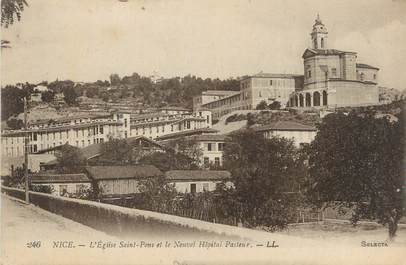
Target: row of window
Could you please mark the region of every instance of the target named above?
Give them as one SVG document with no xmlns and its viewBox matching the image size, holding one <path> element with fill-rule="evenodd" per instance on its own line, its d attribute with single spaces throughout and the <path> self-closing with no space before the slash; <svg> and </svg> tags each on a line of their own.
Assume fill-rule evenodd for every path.
<svg viewBox="0 0 406 265">
<path fill-rule="evenodd" d="M 210 166 L 210 161 L 209 157 L 204 157 L 203 160 L 204 166 L 206 167 Z M 214 165 L 216 166 L 220 166 L 221 165 L 220 162 L 220 157 L 215 157 L 214 161 Z"/>
<path fill-rule="evenodd" d="M 208 151 L 223 151 L 224 149 L 224 145 L 226 144 L 222 143 L 217 143 L 217 150 L 216 149 L 216 143 L 207 143 L 206 146 L 206 150 Z"/>
</svg>

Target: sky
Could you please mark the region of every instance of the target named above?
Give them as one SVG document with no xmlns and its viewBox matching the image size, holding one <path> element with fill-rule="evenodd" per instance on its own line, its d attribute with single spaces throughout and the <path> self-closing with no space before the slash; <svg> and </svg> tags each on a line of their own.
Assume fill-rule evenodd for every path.
<svg viewBox="0 0 406 265">
<path fill-rule="evenodd" d="M 310 46 L 310 33 L 318 12 L 329 33 L 328 42 L 329 48 L 358 52 L 358 62 L 369 64 L 380 68 L 379 79 L 380 85 L 402 89 L 406 88 L 406 0 L 296 0 L 216 0 L 164 0 L 68 0 L 27 0 L 29 5 L 22 14 L 22 20 L 6 29 L 2 28 L 2 38 L 11 41 L 12 48 L 1 50 L 1 85 L 23 82 L 37 82 L 69 79 L 77 82 L 84 81 L 108 80 L 111 73 L 116 73 L 122 76 L 136 72 L 147 76 L 156 71 L 164 77 L 184 76 L 190 74 L 202 77 L 225 78 L 254 74 L 259 72 L 303 74 L 303 61 L 301 57 L 305 49 Z"/>
</svg>

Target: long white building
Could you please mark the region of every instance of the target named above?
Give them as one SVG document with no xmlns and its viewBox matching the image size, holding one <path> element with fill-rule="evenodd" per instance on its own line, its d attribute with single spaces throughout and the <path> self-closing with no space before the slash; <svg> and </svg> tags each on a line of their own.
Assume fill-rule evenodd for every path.
<svg viewBox="0 0 406 265">
<path fill-rule="evenodd" d="M 180 112 L 176 114 L 163 112 L 159 112 L 146 114 L 133 114 L 121 112 L 114 112 L 108 115 L 85 115 L 68 117 L 54 120 L 43 120 L 30 123 L 27 131 L 21 130 L 3 130 L 1 136 L 2 157 L 16 157 L 24 155 L 24 136 L 28 135 L 29 143 L 28 149 L 29 153 L 34 153 L 60 145 L 67 144 L 81 148 L 97 143 L 102 143 L 107 141 L 111 138 L 127 138 L 133 136 L 143 136 L 154 139 L 167 134 L 184 131 L 211 127 L 212 120 L 210 111 L 203 111 L 195 113 L 187 112 Z"/>
</svg>

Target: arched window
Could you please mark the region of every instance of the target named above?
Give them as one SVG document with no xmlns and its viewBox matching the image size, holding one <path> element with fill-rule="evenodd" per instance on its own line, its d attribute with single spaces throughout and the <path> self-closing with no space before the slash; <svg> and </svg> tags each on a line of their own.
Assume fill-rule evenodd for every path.
<svg viewBox="0 0 406 265">
<path fill-rule="evenodd" d="M 321 38 L 321 48 L 324 48 L 324 38 Z"/>
<path fill-rule="evenodd" d="M 316 90 L 313 94 L 313 106 L 320 106 L 320 93 L 317 91 Z"/>
<path fill-rule="evenodd" d="M 304 99 L 303 94 L 300 94 L 299 97 L 299 101 L 300 107 L 304 107 Z"/>
<path fill-rule="evenodd" d="M 311 105 L 311 94 L 310 93 L 306 93 L 306 107 L 310 107 Z"/>
<path fill-rule="evenodd" d="M 323 106 L 326 106 L 328 104 L 327 97 L 327 92 L 325 91 L 323 91 Z"/>
<path fill-rule="evenodd" d="M 299 100 L 297 94 L 295 97 L 295 106 L 298 107 L 298 104 Z"/>
</svg>

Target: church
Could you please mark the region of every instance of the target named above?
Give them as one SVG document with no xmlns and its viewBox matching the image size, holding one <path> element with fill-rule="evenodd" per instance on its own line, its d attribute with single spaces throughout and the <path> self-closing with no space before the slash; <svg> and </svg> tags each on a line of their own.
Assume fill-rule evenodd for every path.
<svg viewBox="0 0 406 265">
<path fill-rule="evenodd" d="M 328 45 L 328 32 L 326 27 L 322 22 L 318 15 L 311 33 L 311 39 L 312 43 L 311 47 L 305 50 L 302 57 L 304 61 L 304 79 L 302 88 L 297 89 L 291 95 L 289 99 L 289 107 L 296 108 L 316 108 L 325 107 L 329 108 L 355 106 L 360 106 L 375 105 L 379 104 L 378 75 L 379 68 L 361 63 L 357 63 L 357 53 L 353 52 L 330 49 Z"/>
</svg>

